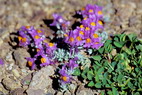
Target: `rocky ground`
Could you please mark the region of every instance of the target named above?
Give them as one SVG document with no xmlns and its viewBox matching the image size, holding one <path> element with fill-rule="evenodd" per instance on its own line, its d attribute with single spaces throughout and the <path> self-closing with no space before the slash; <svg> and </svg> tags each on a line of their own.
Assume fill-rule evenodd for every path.
<svg viewBox="0 0 142 95">
<path fill-rule="evenodd" d="M 26 25 L 35 26 L 36 28 L 40 28 L 45 30 L 49 36 L 50 35 L 55 31 L 52 30 L 46 25 L 45 20 L 53 19 L 52 18 L 52 14 L 56 12 L 57 13 L 61 13 L 67 19 L 71 21 L 76 21 L 77 20 L 73 18 L 73 14 L 74 16 L 76 11 L 80 9 L 84 6 L 89 3 L 94 4 L 98 4 L 102 6 L 104 6 L 104 14 L 106 18 L 105 31 L 106 31 L 111 35 L 118 33 L 136 33 L 141 40 L 142 36 L 142 0 L 80 0 L 26 0 L 0 0 L 0 58 L 4 60 L 4 65 L 0 67 L 0 95 L 55 95 L 63 95 L 63 93 L 60 92 L 53 88 L 53 80 L 48 76 L 52 76 L 54 73 L 55 68 L 53 66 L 49 66 L 45 67 L 40 70 L 36 71 L 32 71 L 27 67 L 26 66 L 26 60 L 23 58 L 31 55 L 28 52 L 25 48 L 16 48 L 17 43 L 14 40 L 15 36 L 14 32 L 15 34 L 21 26 Z M 100 90 L 93 90 L 86 88 L 84 88 L 83 84 L 74 84 L 71 89 L 70 91 L 65 92 L 64 95 L 75 95 L 73 94 L 80 95 L 98 95 L 99 91 Z"/>
</svg>

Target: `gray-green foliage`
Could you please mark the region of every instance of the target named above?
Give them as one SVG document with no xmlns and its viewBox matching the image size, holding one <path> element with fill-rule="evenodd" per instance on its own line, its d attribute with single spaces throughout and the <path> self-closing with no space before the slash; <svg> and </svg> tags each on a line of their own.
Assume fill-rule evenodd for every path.
<svg viewBox="0 0 142 95">
<path fill-rule="evenodd" d="M 68 61 L 70 57 L 70 54 L 68 50 L 58 48 L 54 53 L 55 57 L 54 55 L 54 59 L 57 59 L 59 62 Z"/>
</svg>

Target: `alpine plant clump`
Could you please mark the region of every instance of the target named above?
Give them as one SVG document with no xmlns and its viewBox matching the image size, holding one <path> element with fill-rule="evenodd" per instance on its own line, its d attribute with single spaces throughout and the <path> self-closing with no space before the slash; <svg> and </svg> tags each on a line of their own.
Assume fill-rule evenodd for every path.
<svg viewBox="0 0 142 95">
<path fill-rule="evenodd" d="M 28 66 L 33 70 L 39 66 L 40 67 L 51 65 L 57 63 L 59 63 L 60 67 L 58 70 L 59 78 L 58 76 L 59 82 L 59 84 L 63 91 L 67 90 L 69 85 L 73 79 L 73 74 L 78 66 L 86 66 L 87 62 L 92 62 L 89 60 L 89 56 L 85 56 L 80 53 L 83 49 L 85 52 L 91 50 L 89 49 L 94 49 L 96 50 L 103 46 L 104 43 L 107 38 L 107 34 L 104 30 L 104 26 L 102 8 L 101 6 L 88 4 L 86 7 L 82 8 L 82 10 L 77 12 L 78 14 L 82 16 L 80 23 L 81 25 L 76 27 L 75 29 L 70 29 L 69 27 L 71 26 L 69 21 L 65 20 L 61 15 L 57 14 L 53 14 L 54 21 L 53 22 L 50 26 L 54 26 L 59 30 L 55 31 L 57 35 L 59 34 L 61 36 L 55 36 L 57 37 L 57 41 L 55 43 L 49 42 L 48 42 L 43 30 L 39 29 L 36 29 L 32 26 L 22 26 L 19 31 L 18 34 L 19 34 L 18 38 L 19 42 L 19 46 L 28 47 L 33 49 L 34 53 L 35 54 L 31 57 L 26 58 Z M 58 40 L 60 38 L 63 40 Z M 64 48 L 59 48 L 61 46 Z M 68 49 L 63 49 L 66 47 Z"/>
</svg>

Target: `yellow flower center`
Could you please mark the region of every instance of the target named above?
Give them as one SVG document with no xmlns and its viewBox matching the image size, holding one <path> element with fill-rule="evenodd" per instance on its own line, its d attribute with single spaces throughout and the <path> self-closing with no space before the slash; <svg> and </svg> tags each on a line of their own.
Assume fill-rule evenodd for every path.
<svg viewBox="0 0 142 95">
<path fill-rule="evenodd" d="M 41 63 L 45 63 L 46 61 L 46 59 L 45 58 L 41 58 Z"/>
<path fill-rule="evenodd" d="M 63 35 L 66 37 L 68 37 L 68 35 L 66 34 Z"/>
<path fill-rule="evenodd" d="M 92 13 L 94 11 L 91 9 L 90 8 L 89 13 Z"/>
<path fill-rule="evenodd" d="M 95 44 L 99 44 L 99 42 L 95 42 Z"/>
<path fill-rule="evenodd" d="M 18 36 L 18 40 L 21 41 L 22 39 L 22 37 L 20 36 Z"/>
<path fill-rule="evenodd" d="M 41 50 L 39 49 L 38 47 L 36 50 L 37 52 Z"/>
<path fill-rule="evenodd" d="M 98 14 L 101 15 L 102 15 L 102 11 L 98 11 Z"/>
<path fill-rule="evenodd" d="M 31 27 L 29 26 L 24 26 L 28 29 Z"/>
<path fill-rule="evenodd" d="M 82 9 L 83 10 L 85 10 L 84 6 Z"/>
<path fill-rule="evenodd" d="M 82 40 L 80 36 L 79 35 L 76 39 L 79 41 L 81 41 Z"/>
<path fill-rule="evenodd" d="M 82 25 L 80 25 L 80 28 L 84 28 L 84 26 Z"/>
<path fill-rule="evenodd" d="M 94 33 L 93 36 L 94 38 L 98 38 L 99 37 L 98 34 Z"/>
<path fill-rule="evenodd" d="M 62 76 L 62 78 L 61 79 L 66 82 L 68 79 L 66 76 Z"/>
<path fill-rule="evenodd" d="M 39 33 L 43 32 L 41 30 L 37 30 L 38 34 Z"/>
<path fill-rule="evenodd" d="M 21 40 L 22 42 L 26 42 L 28 40 L 26 38 L 22 38 Z"/>
<path fill-rule="evenodd" d="M 88 37 L 86 40 L 86 43 L 90 43 L 91 41 L 90 37 L 89 39 Z"/>
<path fill-rule="evenodd" d="M 70 37 L 69 41 L 72 42 L 74 41 L 74 38 L 72 37 Z"/>
<path fill-rule="evenodd" d="M 85 17 L 84 20 L 87 20 L 87 17 Z"/>
<path fill-rule="evenodd" d="M 79 31 L 80 34 L 83 35 L 84 35 L 84 32 L 83 31 Z"/>
<path fill-rule="evenodd" d="M 91 24 L 90 22 L 91 26 L 96 26 L 95 22 L 91 22 Z"/>
<path fill-rule="evenodd" d="M 49 43 L 49 46 L 52 47 L 54 46 L 54 43 Z"/>
<path fill-rule="evenodd" d="M 102 25 L 103 25 L 103 22 L 102 21 L 98 21 L 99 24 Z"/>
<path fill-rule="evenodd" d="M 90 30 L 90 28 L 88 27 L 86 27 L 85 30 Z"/>
<path fill-rule="evenodd" d="M 28 66 L 30 66 L 31 67 L 33 63 L 30 61 L 28 61 Z"/>
<path fill-rule="evenodd" d="M 36 39 L 38 39 L 41 38 L 37 35 L 33 37 Z"/>
</svg>

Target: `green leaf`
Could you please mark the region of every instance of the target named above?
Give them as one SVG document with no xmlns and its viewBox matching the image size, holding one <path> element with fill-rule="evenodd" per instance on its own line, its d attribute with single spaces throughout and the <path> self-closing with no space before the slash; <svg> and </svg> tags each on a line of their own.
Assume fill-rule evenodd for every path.
<svg viewBox="0 0 142 95">
<path fill-rule="evenodd" d="M 115 41 L 114 40 L 114 45 L 119 48 L 123 47 L 123 43 L 122 43 Z"/>
<path fill-rule="evenodd" d="M 126 34 L 122 34 L 120 37 L 120 41 L 125 41 L 126 37 Z"/>
<path fill-rule="evenodd" d="M 99 82 L 99 75 L 97 73 L 95 76 L 95 81 L 98 82 Z"/>
<path fill-rule="evenodd" d="M 95 85 L 93 81 L 91 81 L 88 83 L 88 87 L 93 87 Z"/>
<path fill-rule="evenodd" d="M 113 95 L 112 91 L 108 91 L 107 94 L 108 95 Z"/>
<path fill-rule="evenodd" d="M 93 56 L 93 59 L 97 61 L 100 61 L 102 59 L 100 55 L 95 55 L 97 56 Z"/>
<path fill-rule="evenodd" d="M 81 76 L 83 79 L 87 79 L 87 77 L 85 73 L 82 73 Z"/>
<path fill-rule="evenodd" d="M 118 95 L 118 92 L 116 88 L 114 87 L 112 87 L 112 91 L 113 95 Z"/>
<path fill-rule="evenodd" d="M 111 87 L 110 84 L 105 84 L 106 89 L 107 88 L 110 88 Z"/>
<path fill-rule="evenodd" d="M 105 92 L 104 91 L 100 91 L 102 92 L 98 95 L 105 95 Z"/>
<path fill-rule="evenodd" d="M 99 53 L 101 53 L 102 54 L 104 50 L 104 47 L 100 47 L 102 48 L 98 49 Z"/>
<path fill-rule="evenodd" d="M 119 41 L 119 38 L 117 36 L 113 39 L 116 41 Z"/>
<path fill-rule="evenodd" d="M 81 73 L 79 68 L 76 68 L 73 74 L 73 75 L 77 76 L 80 76 Z"/>
<path fill-rule="evenodd" d="M 102 74 L 104 71 L 104 67 L 102 67 L 98 70 L 97 74 Z"/>
<path fill-rule="evenodd" d="M 92 80 L 92 79 L 94 76 L 93 71 L 89 71 L 87 74 L 87 76 L 88 80 Z"/>
<path fill-rule="evenodd" d="M 130 81 L 128 82 L 128 86 L 131 90 L 132 89 L 134 88 L 132 83 Z"/>
<path fill-rule="evenodd" d="M 118 83 L 121 84 L 122 82 L 122 80 L 124 76 L 121 74 L 119 74 L 117 78 Z"/>
<path fill-rule="evenodd" d="M 100 83 L 96 83 L 95 86 L 97 88 L 101 88 L 102 84 Z"/>
<path fill-rule="evenodd" d="M 96 65 L 101 66 L 101 64 L 97 61 L 95 61 L 95 66 L 94 64 L 93 67 L 95 70 L 97 66 Z"/>
<path fill-rule="evenodd" d="M 130 34 L 128 35 L 127 35 L 130 41 L 133 42 L 134 42 L 136 38 L 136 34 Z"/>
<path fill-rule="evenodd" d="M 83 73 L 87 73 L 89 70 L 89 68 L 87 66 L 83 71 Z"/>
</svg>

